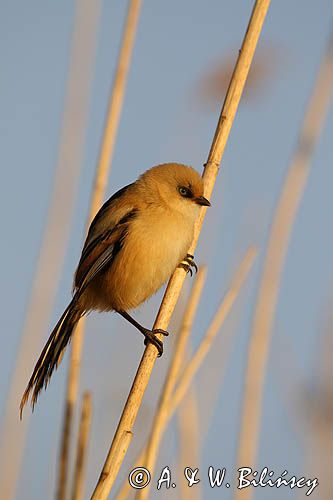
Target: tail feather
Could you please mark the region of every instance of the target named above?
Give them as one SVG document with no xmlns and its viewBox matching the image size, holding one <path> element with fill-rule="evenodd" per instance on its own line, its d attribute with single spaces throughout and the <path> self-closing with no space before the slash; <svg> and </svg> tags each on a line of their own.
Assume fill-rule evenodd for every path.
<svg viewBox="0 0 333 500">
<path fill-rule="evenodd" d="M 60 363 L 66 347 L 70 340 L 75 327 L 82 314 L 78 308 L 74 297 L 66 309 L 53 330 L 40 355 L 26 389 L 23 395 L 20 405 L 20 418 L 22 418 L 23 409 L 29 398 L 31 391 L 33 391 L 31 398 L 32 409 L 34 409 L 39 394 L 42 389 L 47 387 L 53 372 Z"/>
</svg>

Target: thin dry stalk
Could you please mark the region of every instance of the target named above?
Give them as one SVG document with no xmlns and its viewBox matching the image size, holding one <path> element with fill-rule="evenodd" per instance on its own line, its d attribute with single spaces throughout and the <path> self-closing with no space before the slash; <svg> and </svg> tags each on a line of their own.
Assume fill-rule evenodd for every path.
<svg viewBox="0 0 333 500">
<path fill-rule="evenodd" d="M 303 445 L 304 450 L 302 471 L 309 477 L 317 477 L 320 485 L 320 498 L 324 500 L 330 500 L 333 496 L 333 487 L 331 477 L 333 458 L 332 426 L 333 422 L 333 390 L 332 379 L 333 371 L 332 356 L 333 350 L 332 323 L 333 317 L 330 308 L 329 313 L 325 318 L 325 322 L 320 343 L 319 356 L 320 354 L 319 372 L 315 378 L 314 385 L 309 386 L 305 385 L 305 381 L 299 382 L 294 390 L 293 409 L 292 415 L 295 419 L 295 426 L 303 432 L 300 441 Z M 295 416 L 295 394 L 299 398 L 299 393 L 303 396 L 297 407 L 297 413 Z M 301 500 L 300 492 L 297 500 Z"/>
<path fill-rule="evenodd" d="M 241 263 L 232 279 L 230 286 L 213 318 L 196 352 L 187 365 L 184 371 L 179 378 L 177 387 L 169 399 L 168 406 L 164 414 L 165 417 L 158 430 L 155 434 L 150 436 L 150 441 L 142 451 L 137 459 L 133 468 L 145 465 L 152 474 L 152 470 L 149 467 L 154 465 L 155 459 L 160 441 L 168 423 L 189 389 L 190 385 L 212 346 L 215 338 L 218 332 L 221 328 L 242 288 L 243 285 L 254 262 L 257 252 L 255 249 L 250 248 Z M 117 495 L 117 500 L 124 500 L 128 495 L 130 489 L 127 481 Z M 221 364 L 223 365 L 225 361 L 222 357 Z"/>
<path fill-rule="evenodd" d="M 200 433 L 199 412 L 196 388 L 192 386 L 178 411 L 179 457 L 178 470 L 183 471 L 186 466 L 192 464 L 199 464 L 200 454 Z M 191 494 L 193 500 L 199 500 L 201 497 L 201 489 L 199 484 Z M 184 500 L 188 495 L 188 488 L 183 480 L 181 483 L 181 491 L 180 495 Z M 185 364 L 187 357 L 185 351 L 181 357 L 181 365 Z M 182 328 L 176 337 L 178 345 L 182 336 Z M 192 330 L 193 321 L 188 325 L 189 335 L 191 334 Z M 185 346 L 188 352 L 190 348 L 189 341 L 187 341 Z M 187 309 L 190 309 L 190 305 Z M 186 322 L 184 326 L 186 327 Z"/>
<path fill-rule="evenodd" d="M 87 229 L 103 201 L 110 171 L 114 148 L 120 117 L 131 58 L 139 16 L 141 0 L 130 0 L 123 35 L 108 111 L 94 183 L 87 224 Z M 61 500 L 65 498 L 67 483 L 68 467 L 72 424 L 77 398 L 84 333 L 85 320 L 82 318 L 75 331 L 72 342 L 68 375 L 62 437 L 60 453 L 58 477 L 58 490 L 57 499 Z"/>
<path fill-rule="evenodd" d="M 166 376 L 164 385 L 161 394 L 157 410 L 152 426 L 153 432 L 160 435 L 162 425 L 167 416 L 169 401 L 177 381 L 180 370 L 184 362 L 185 351 L 192 328 L 196 313 L 200 300 L 207 275 L 207 271 L 205 267 L 200 268 L 192 289 L 184 314 L 179 334 L 177 335 L 175 348 L 168 372 Z"/>
<path fill-rule="evenodd" d="M 210 197 L 215 183 L 223 153 L 238 106 L 262 27 L 270 2 L 269 0 L 257 0 L 255 4 L 234 71 L 222 109 L 205 168 L 203 176 L 205 184 L 205 195 Z M 157 355 L 157 350 L 152 344 L 148 344 L 143 355 L 126 403 L 115 435 L 98 482 L 92 497 L 94 500 L 107 498 L 113 485 L 113 481 L 110 475 L 105 474 L 105 469 L 109 469 L 109 465 L 115 452 L 115 444 L 119 442 L 119 437 L 125 431 L 131 431 L 141 404 Z M 167 329 L 172 314 L 178 299 L 185 277 L 185 270 L 177 269 L 170 280 L 167 288 L 153 328 Z M 206 211 L 203 207 L 197 222 L 195 236 L 189 251 L 192 255 L 196 247 Z M 117 475 L 118 471 L 113 476 Z"/>
<path fill-rule="evenodd" d="M 178 470 L 180 475 L 182 475 L 185 467 L 189 466 L 193 468 L 200 467 L 200 450 L 201 438 L 198 402 L 196 391 L 196 387 L 192 384 L 177 412 L 178 421 L 179 447 L 179 455 Z M 195 487 L 191 489 L 191 500 L 200 500 L 202 496 L 201 488 L 201 484 L 196 484 Z M 181 477 L 180 486 L 180 498 L 184 500 L 188 499 L 188 486 L 185 481 Z"/>
<path fill-rule="evenodd" d="M 41 244 L 34 278 L 12 377 L 9 388 L 1 430 L 0 463 L 0 498 L 12 499 L 15 495 L 15 489 L 19 475 L 30 415 L 26 414 L 22 423 L 18 418 L 19 399 L 25 386 L 43 337 L 48 328 L 53 307 L 69 234 L 82 156 L 85 137 L 92 71 L 99 22 L 100 1 L 76 0 L 75 17 L 70 51 L 69 70 L 66 86 L 60 136 L 52 189 L 45 228 Z"/>
<path fill-rule="evenodd" d="M 92 398 L 90 392 L 85 392 L 83 396 L 81 415 L 79 430 L 77 449 L 76 461 L 73 485 L 72 500 L 80 500 L 83 498 L 84 486 L 85 471 L 89 438 L 91 424 L 92 408 Z"/>
<path fill-rule="evenodd" d="M 199 347 L 193 356 L 182 374 L 178 384 L 173 394 L 168 411 L 173 413 L 186 393 L 194 377 L 207 355 L 211 347 L 216 336 L 234 304 L 253 265 L 257 254 L 257 249 L 251 247 L 246 253 L 232 281 L 228 291 L 224 297 L 222 302 L 215 315 Z"/>
<path fill-rule="evenodd" d="M 113 86 L 108 109 L 96 175 L 94 183 L 94 187 L 90 211 L 89 224 L 104 200 L 114 149 L 115 142 L 121 114 L 124 96 L 131 60 L 137 28 L 141 5 L 141 0 L 129 0 L 127 15 L 124 27 L 123 34 Z"/>
<path fill-rule="evenodd" d="M 180 370 L 184 360 L 185 351 L 191 331 L 206 279 L 207 275 L 207 270 L 205 266 L 202 266 L 199 270 L 190 295 L 184 314 L 179 332 L 177 336 L 175 348 L 172 359 L 161 395 L 158 407 L 158 411 L 153 422 L 153 427 L 158 426 L 158 413 L 162 412 L 172 393 L 179 375 Z"/>
<path fill-rule="evenodd" d="M 161 429 L 165 428 L 169 413 L 174 413 L 186 393 L 198 370 L 207 355 L 216 336 L 221 326 L 231 309 L 248 274 L 253 264 L 257 252 L 252 247 L 247 253 L 241 264 L 232 284 L 224 299 L 199 347 L 191 359 L 186 368 L 181 376 L 181 380 L 174 391 L 172 397 L 172 401 L 169 400 L 163 413 L 163 418 L 157 428 L 154 425 L 148 442 L 144 465 L 153 475 L 162 434 Z M 138 495 L 138 499 L 142 500 L 148 497 L 149 490 L 149 486 L 139 491 Z"/>
<path fill-rule="evenodd" d="M 332 39 L 320 68 L 314 90 L 309 102 L 296 150 L 289 169 L 276 210 L 273 221 L 266 254 L 254 317 L 248 355 L 248 361 L 246 370 L 242 418 L 239 441 L 238 460 L 239 465 L 255 466 L 259 441 L 259 433 L 263 392 L 269 347 L 277 302 L 282 271 L 291 233 L 299 204 L 305 188 L 310 168 L 310 162 L 325 121 L 331 100 L 333 89 L 333 42 Z M 237 490 L 234 498 L 251 499 L 253 491 L 252 487 L 241 490 Z"/>
<path fill-rule="evenodd" d="M 196 279 L 192 288 L 190 296 L 186 306 L 184 314 L 179 332 L 176 338 L 176 342 L 175 347 L 170 365 L 161 394 L 156 415 L 153 423 L 153 427 L 158 426 L 159 416 L 163 412 L 175 386 L 184 358 L 187 342 L 192 330 L 192 326 L 201 297 L 203 288 L 206 280 L 207 272 L 206 266 L 199 269 Z"/>
<path fill-rule="evenodd" d="M 124 458 L 133 436 L 133 433 L 129 431 L 124 431 L 119 437 L 114 446 L 117 453 L 114 453 L 107 465 L 108 466 L 104 466 L 103 473 L 106 477 L 110 477 L 113 483 L 115 481 L 117 473 Z"/>
</svg>

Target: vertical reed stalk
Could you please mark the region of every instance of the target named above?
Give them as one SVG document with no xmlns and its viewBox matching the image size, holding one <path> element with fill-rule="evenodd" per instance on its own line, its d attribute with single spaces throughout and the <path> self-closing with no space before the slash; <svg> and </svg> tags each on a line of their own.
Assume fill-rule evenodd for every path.
<svg viewBox="0 0 333 500">
<path fill-rule="evenodd" d="M 317 143 L 321 133 L 333 94 L 333 39 L 331 39 L 329 46 L 321 65 L 312 95 L 310 99 L 296 149 L 289 168 L 275 213 L 269 238 L 266 257 L 264 263 L 250 339 L 247 366 L 245 377 L 244 395 L 237 464 L 242 466 L 255 467 L 259 442 L 259 433 L 265 374 L 269 349 L 277 302 L 282 271 L 293 226 L 297 212 L 306 184 L 310 168 L 310 163 Z M 249 500 L 252 496 L 253 488 L 247 488 L 242 490 L 236 490 L 235 499 Z"/>
<path fill-rule="evenodd" d="M 183 476 L 184 469 L 188 466 L 193 468 L 200 467 L 200 458 L 201 438 L 198 403 L 195 384 L 192 384 L 177 411 L 178 423 L 178 431 L 179 435 L 178 442 L 179 453 L 178 470 L 179 475 Z M 181 476 L 180 478 L 180 499 L 185 500 L 188 498 L 188 486 Z M 191 490 L 191 500 L 199 500 L 202 498 L 201 485 L 197 484 Z"/>
<path fill-rule="evenodd" d="M 97 167 L 87 223 L 87 229 L 102 203 L 105 195 L 119 122 L 134 43 L 140 10 L 141 0 L 130 0 L 127 13 L 114 81 L 109 104 L 99 158 Z M 82 317 L 74 333 L 71 348 L 70 361 L 67 382 L 67 386 L 59 464 L 58 477 L 58 487 L 57 500 L 64 500 L 67 484 L 68 466 L 73 415 L 77 399 L 85 321 Z"/>
<path fill-rule="evenodd" d="M 206 196 L 210 197 L 216 180 L 220 164 L 243 90 L 266 14 L 271 0 L 256 0 L 251 17 L 231 80 L 221 112 L 203 175 Z M 157 352 L 156 347 L 148 343 L 139 366 L 112 443 L 101 474 L 92 497 L 94 500 L 107 498 L 111 489 L 118 470 L 113 473 L 113 477 L 106 472 L 109 468 L 110 461 L 114 461 L 114 453 L 120 453 L 119 438 L 125 431 L 131 432 L 156 360 Z M 185 277 L 185 270 L 177 269 L 170 280 L 154 324 L 154 328 L 166 329 L 178 299 Z M 198 219 L 194 239 L 188 253 L 194 254 L 206 211 L 203 207 Z M 125 442 L 121 452 L 124 456 L 127 450 Z"/>
<path fill-rule="evenodd" d="M 83 498 L 84 488 L 84 483 L 86 462 L 89 438 L 91 424 L 92 406 L 91 392 L 85 392 L 83 396 L 81 415 L 78 438 L 76 460 L 72 496 L 72 500 L 80 500 Z"/>
<path fill-rule="evenodd" d="M 60 135 L 50 202 L 48 212 L 29 300 L 22 330 L 20 342 L 9 388 L 1 430 L 0 461 L 0 498 L 10 500 L 14 498 L 20 471 L 26 437 L 30 416 L 28 412 L 21 423 L 18 418 L 19 402 L 39 350 L 42 339 L 48 328 L 70 231 L 71 215 L 73 211 L 85 137 L 91 81 L 92 70 L 99 23 L 100 1 L 76 0 L 74 22 L 69 61 L 69 70 L 66 85 Z"/>
</svg>

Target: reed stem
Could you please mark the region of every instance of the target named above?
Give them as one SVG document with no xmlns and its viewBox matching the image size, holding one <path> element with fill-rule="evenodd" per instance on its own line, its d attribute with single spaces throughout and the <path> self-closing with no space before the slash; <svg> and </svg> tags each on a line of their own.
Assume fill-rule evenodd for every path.
<svg viewBox="0 0 333 500">
<path fill-rule="evenodd" d="M 221 112 L 203 175 L 205 186 L 205 195 L 209 198 L 212 193 L 219 169 L 219 167 L 236 113 L 263 24 L 270 2 L 269 0 L 256 0 L 244 39 Z M 125 432 L 131 432 L 155 363 L 157 355 L 157 349 L 149 343 L 146 348 L 136 374 L 107 457 L 96 487 L 92 496 L 94 500 L 106 499 L 112 488 L 118 470 L 111 475 L 105 472 L 110 469 L 110 462 L 115 462 L 114 454 L 119 453 L 124 457 L 127 449 L 124 443 L 123 450 L 119 445 L 119 438 Z M 177 269 L 171 278 L 168 285 L 153 328 L 167 329 L 169 322 L 182 288 L 186 272 L 182 269 Z M 194 239 L 189 251 L 193 256 L 198 240 L 206 211 L 203 207 L 197 222 Z M 120 459 L 116 465 L 121 465 Z"/>
</svg>

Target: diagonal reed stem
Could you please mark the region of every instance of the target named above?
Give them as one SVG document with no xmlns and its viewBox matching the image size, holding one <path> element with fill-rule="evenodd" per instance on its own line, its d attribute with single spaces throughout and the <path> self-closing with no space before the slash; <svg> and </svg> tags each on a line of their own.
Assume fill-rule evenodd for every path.
<svg viewBox="0 0 333 500">
<path fill-rule="evenodd" d="M 278 297 L 281 276 L 290 238 L 298 208 L 305 189 L 310 169 L 310 163 L 327 115 L 333 92 L 333 37 L 320 67 L 312 95 L 310 99 L 296 149 L 289 168 L 272 223 L 268 244 L 266 257 L 264 263 L 250 339 L 246 372 L 241 426 L 239 438 L 238 461 L 239 466 L 255 467 L 259 442 L 259 434 L 265 375 L 271 337 Z M 240 490 L 236 490 L 235 499 L 249 500 L 252 496 L 253 488 L 247 488 Z"/>
<path fill-rule="evenodd" d="M 139 16 L 141 4 L 141 0 L 130 0 L 127 13 L 114 81 L 109 104 L 101 147 L 94 183 L 87 224 L 87 229 L 102 203 L 105 195 L 119 122 L 127 79 Z M 66 396 L 59 462 L 57 500 L 64 500 L 67 486 L 68 467 L 72 424 L 77 398 L 84 332 L 85 319 L 82 317 L 74 333 L 71 346 L 70 361 L 67 382 Z"/>
<path fill-rule="evenodd" d="M 183 399 L 196 373 L 206 357 L 217 334 L 230 311 L 249 272 L 253 264 L 256 254 L 257 253 L 252 247 L 247 253 L 242 262 L 237 272 L 227 293 L 224 298 L 199 347 L 182 373 L 180 381 L 172 395 L 172 400 L 167 402 L 161 417 L 158 427 L 154 425 L 149 439 L 145 456 L 144 465 L 150 472 L 153 475 L 162 434 L 161 429 L 165 428 L 168 418 L 168 414 L 173 414 Z M 149 486 L 139 491 L 137 496 L 139 500 L 143 500 L 148 497 L 149 490 Z"/>
<path fill-rule="evenodd" d="M 157 433 L 161 423 L 165 418 L 165 411 L 167 411 L 167 405 L 168 403 L 177 381 L 181 367 L 184 361 L 185 350 L 187 345 L 189 336 L 192 330 L 192 326 L 199 303 L 206 278 L 207 272 L 206 268 L 200 268 L 192 289 L 185 311 L 180 329 L 176 339 L 176 343 L 169 369 L 165 379 L 165 382 L 161 394 L 156 415 L 153 422 L 152 427 Z"/>
<path fill-rule="evenodd" d="M 140 467 L 147 463 L 147 451 L 151 456 L 156 457 L 156 453 L 161 439 L 167 425 L 183 399 L 189 388 L 191 383 L 201 366 L 213 344 L 216 337 L 241 291 L 244 283 L 254 263 L 257 253 L 256 249 L 250 248 L 246 253 L 240 265 L 237 269 L 231 281 L 230 285 L 219 306 L 197 350 L 178 379 L 178 383 L 176 389 L 169 398 L 166 410 L 163 413 L 163 420 L 160 424 L 158 434 L 155 430 L 155 435 L 150 437 L 150 441 L 140 454 L 133 467 Z M 127 480 L 117 496 L 117 500 L 126 500 L 130 490 Z M 223 365 L 226 359 L 221 359 Z"/>
<path fill-rule="evenodd" d="M 177 381 L 181 367 L 184 363 L 185 351 L 192 328 L 196 313 L 201 297 L 207 274 L 207 269 L 205 267 L 200 268 L 192 289 L 185 311 L 180 329 L 176 339 L 176 343 L 175 348 L 170 365 L 161 394 L 156 414 L 152 424 L 152 431 L 153 435 L 161 436 L 162 426 L 167 417 L 169 401 Z"/>
<path fill-rule="evenodd" d="M 176 340 L 175 347 L 170 365 L 161 394 L 158 409 L 153 424 L 153 426 L 158 428 L 161 421 L 164 421 L 165 416 L 164 414 L 167 409 L 167 403 L 168 403 L 175 385 L 184 359 L 185 351 L 188 341 L 189 336 L 192 330 L 192 326 L 201 297 L 203 288 L 206 280 L 207 274 L 206 266 L 200 267 L 194 283 L 188 300 L 186 305 L 179 332 L 177 335 Z"/>
<path fill-rule="evenodd" d="M 263 24 L 270 2 L 269 0 L 256 0 L 244 39 L 221 112 L 203 175 L 205 186 L 205 195 L 210 197 L 215 183 L 226 144 L 236 113 Z M 112 476 L 104 472 L 109 469 L 110 461 L 114 461 L 114 453 L 121 453 L 124 457 L 127 450 L 125 442 L 123 450 L 119 449 L 119 438 L 125 431 L 131 432 L 156 360 L 157 354 L 156 348 L 150 344 L 146 348 L 136 374 L 112 443 L 101 474 L 93 494 L 92 499 L 106 499 L 109 494 L 119 470 L 113 472 Z M 185 270 L 177 269 L 171 278 L 168 285 L 153 328 L 166 329 L 178 299 L 185 277 Z M 189 253 L 194 254 L 206 211 L 203 207 L 197 222 L 195 234 Z"/>
</svg>

